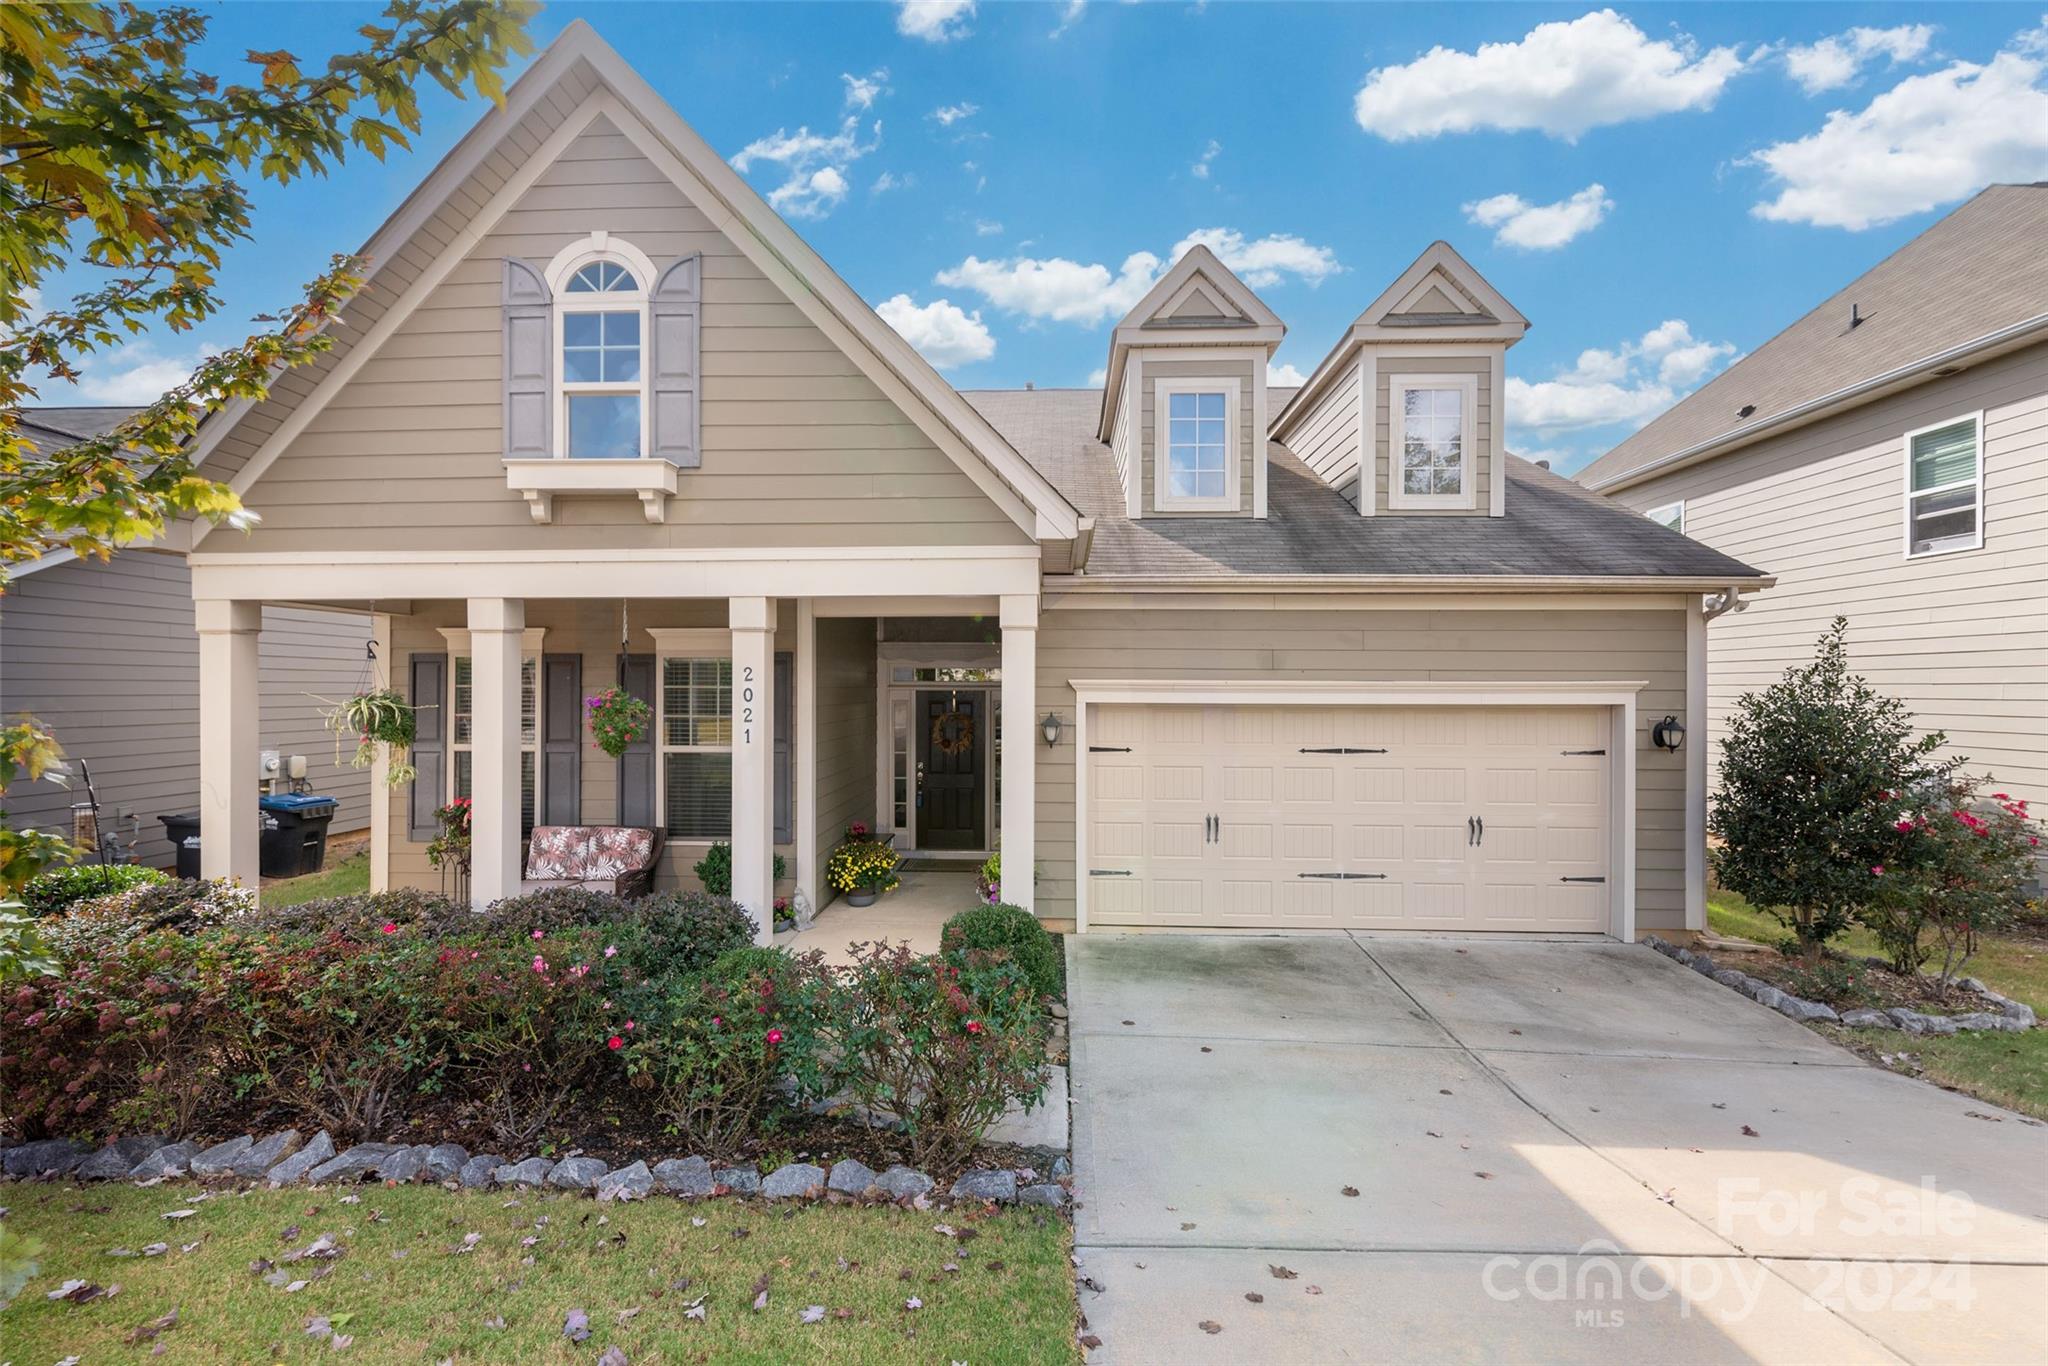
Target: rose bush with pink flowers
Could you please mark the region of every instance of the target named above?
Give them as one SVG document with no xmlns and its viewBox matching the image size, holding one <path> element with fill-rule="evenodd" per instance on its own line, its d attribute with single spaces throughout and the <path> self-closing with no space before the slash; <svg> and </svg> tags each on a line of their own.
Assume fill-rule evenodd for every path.
<svg viewBox="0 0 2048 1366">
<path fill-rule="evenodd" d="M 2003 792 L 1984 793 L 1989 780 L 1961 779 L 1934 794 L 1917 798 L 1889 793 L 1894 851 L 1885 863 L 1871 868 L 1871 893 L 1857 918 L 1878 937 L 1894 970 L 1910 974 L 1938 959 L 1937 980 L 1945 990 L 1977 949 L 1981 935 L 2008 922 L 2018 908 L 2041 841 L 2041 826 L 2028 812 L 2028 803 Z"/>
</svg>

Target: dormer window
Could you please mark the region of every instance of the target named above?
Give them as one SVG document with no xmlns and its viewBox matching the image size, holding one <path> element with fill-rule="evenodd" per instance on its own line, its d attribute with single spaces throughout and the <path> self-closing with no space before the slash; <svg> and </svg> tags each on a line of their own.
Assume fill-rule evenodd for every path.
<svg viewBox="0 0 2048 1366">
<path fill-rule="evenodd" d="M 1162 511 L 1237 511 L 1239 507 L 1238 385 L 1212 381 L 1160 380 L 1155 395 L 1155 438 L 1158 462 L 1155 477 L 1155 507 Z"/>
<path fill-rule="evenodd" d="M 1388 507 L 1409 510 L 1448 509 L 1465 510 L 1475 508 L 1473 464 L 1474 421 L 1477 404 L 1477 378 L 1469 375 L 1399 375 L 1389 378 L 1389 410 L 1392 422 L 1391 445 L 1395 467 L 1391 473 Z"/>
</svg>

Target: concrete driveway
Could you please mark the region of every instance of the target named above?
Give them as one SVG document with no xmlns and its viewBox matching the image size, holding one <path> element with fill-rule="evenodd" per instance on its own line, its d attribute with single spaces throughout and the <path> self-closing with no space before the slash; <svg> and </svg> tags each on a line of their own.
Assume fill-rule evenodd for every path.
<svg viewBox="0 0 2048 1366">
<path fill-rule="evenodd" d="M 1330 936 L 1119 936 L 1094 933 L 1068 938 L 1077 1238 L 1089 1330 L 1103 1340 L 1090 1362 L 1811 1362 L 2048 1362 L 2048 1126 L 1872 1067 L 1813 1033 L 1646 949 L 1630 945 Z"/>
</svg>

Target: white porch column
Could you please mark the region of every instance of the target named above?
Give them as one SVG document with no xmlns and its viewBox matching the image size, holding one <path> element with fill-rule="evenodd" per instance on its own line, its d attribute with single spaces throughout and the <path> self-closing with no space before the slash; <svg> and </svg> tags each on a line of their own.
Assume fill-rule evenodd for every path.
<svg viewBox="0 0 2048 1366">
<path fill-rule="evenodd" d="M 258 601 L 205 599 L 194 602 L 199 641 L 201 873 L 206 878 L 235 878 L 253 890 L 260 882 L 259 770 L 260 722 L 259 654 L 262 607 Z"/>
<path fill-rule="evenodd" d="M 404 799 L 404 794 L 394 791 L 387 783 L 390 762 L 385 746 L 379 745 L 371 766 L 370 799 L 370 891 L 381 892 L 389 890 L 394 806 Z M 391 644 L 393 633 L 391 613 L 375 612 L 371 616 L 375 659 L 372 665 L 373 687 L 384 690 L 392 687 Z"/>
<path fill-rule="evenodd" d="M 771 944 L 773 932 L 773 656 L 777 604 L 772 598 L 732 598 L 729 604 L 732 645 L 732 897 L 755 919 L 757 944 Z"/>
<path fill-rule="evenodd" d="M 1031 912 L 1035 906 L 1035 754 L 1039 725 L 1036 703 L 1036 647 L 1039 601 L 1032 595 L 1004 595 L 1000 603 L 1002 708 L 1002 796 L 1000 813 L 1001 894 L 1003 901 Z"/>
<path fill-rule="evenodd" d="M 807 597 L 796 600 L 796 630 L 794 662 L 794 792 L 795 881 L 797 894 L 814 911 L 820 906 L 823 883 L 818 865 L 817 749 L 817 623 L 814 600 Z"/>
<path fill-rule="evenodd" d="M 467 624 L 470 633 L 472 754 L 471 900 L 478 908 L 518 892 L 521 879 L 521 777 L 520 748 L 521 658 L 525 617 L 523 599 L 473 598 L 468 600 Z"/>
</svg>

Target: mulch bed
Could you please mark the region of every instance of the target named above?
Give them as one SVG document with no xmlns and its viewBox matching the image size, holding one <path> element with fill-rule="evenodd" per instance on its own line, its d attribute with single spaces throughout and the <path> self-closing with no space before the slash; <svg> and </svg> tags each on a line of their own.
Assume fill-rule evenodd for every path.
<svg viewBox="0 0 2048 1366">
<path fill-rule="evenodd" d="M 1738 969 L 1792 994 L 1840 1009 L 1904 1007 L 1929 1014 L 1960 1014 L 1992 1009 L 1981 996 L 1958 986 L 1943 995 L 1934 978 L 1923 973 L 1907 976 L 1857 957 L 1828 953 L 1827 960 L 1852 972 L 1854 989 L 1848 992 L 1825 992 L 1813 974 L 1801 972 L 1799 962 L 1773 949 L 1739 950 L 1723 946 L 1710 951 L 1716 965 Z"/>
</svg>

